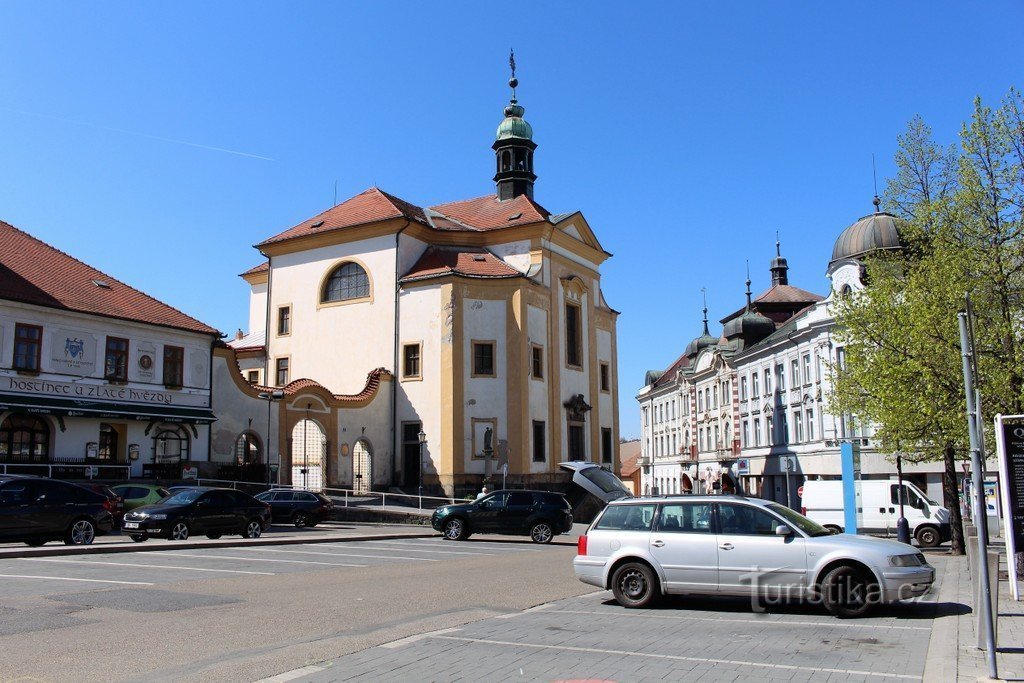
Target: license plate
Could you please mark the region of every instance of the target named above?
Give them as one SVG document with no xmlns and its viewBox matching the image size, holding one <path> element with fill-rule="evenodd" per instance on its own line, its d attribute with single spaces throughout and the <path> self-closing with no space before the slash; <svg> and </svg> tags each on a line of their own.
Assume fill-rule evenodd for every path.
<svg viewBox="0 0 1024 683">
<path fill-rule="evenodd" d="M 138 529 L 139 527 L 139 523 L 137 522 L 125 522 L 123 525 L 124 528 L 129 529 Z"/>
</svg>

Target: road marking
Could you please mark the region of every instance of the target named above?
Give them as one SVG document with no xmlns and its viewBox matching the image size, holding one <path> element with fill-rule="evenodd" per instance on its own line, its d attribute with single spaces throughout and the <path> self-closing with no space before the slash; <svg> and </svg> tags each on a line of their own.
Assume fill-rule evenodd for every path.
<svg viewBox="0 0 1024 683">
<path fill-rule="evenodd" d="M 23 561 L 47 562 L 77 564 L 89 564 L 107 566 L 118 566 L 138 568 L 173 570 L 179 570 L 256 575 L 268 575 L 272 577 L 275 573 L 253 571 L 220 569 L 177 566 L 168 566 L 145 564 L 101 561 L 60 559 L 52 558 L 18 558 Z"/>
<path fill-rule="evenodd" d="M 690 657 L 679 655 L 643 653 L 632 651 L 557 645 L 549 645 L 519 642 L 469 638 L 444 635 L 436 635 L 435 638 L 454 641 L 492 645 L 503 645 L 515 647 L 597 654 L 647 658 L 733 666 L 755 667 L 787 671 L 803 671 L 817 673 L 832 673 L 849 675 L 896 678 L 920 681 L 920 676 L 891 673 L 818 667 L 813 667 L 748 661 Z"/>
<path fill-rule="evenodd" d="M 420 545 L 428 545 L 449 547 L 457 543 L 466 545 L 464 547 L 479 547 L 488 550 L 496 550 L 500 549 L 524 552 L 544 552 L 539 548 L 525 547 L 511 543 L 505 543 L 478 541 L 462 541 L 458 542 L 448 541 L 434 541 L 430 539 L 421 539 L 411 538 L 410 541 Z"/>
<path fill-rule="evenodd" d="M 466 551 L 443 550 L 429 549 L 415 549 L 409 548 L 403 545 L 399 545 L 396 547 L 393 546 L 381 547 L 387 550 L 402 550 L 406 552 L 431 553 L 471 555 L 480 556 L 493 556 L 494 553 Z M 323 544 L 333 547 L 353 546 L 353 544 L 347 543 L 345 544 Z M 378 543 L 375 540 L 367 543 Z M 357 549 L 363 546 L 356 546 Z M 369 550 L 374 548 L 365 548 Z"/>
<path fill-rule="evenodd" d="M 378 559 L 384 560 L 399 559 L 415 561 L 421 561 L 436 562 L 441 561 L 436 559 L 401 556 L 392 556 L 366 555 L 350 553 L 338 553 L 298 550 L 284 550 L 259 547 L 245 547 L 235 549 L 259 552 L 291 553 L 300 554 L 309 554 L 334 557 L 354 557 Z"/>
<path fill-rule="evenodd" d="M 322 666 L 310 665 L 271 677 L 262 679 L 255 683 L 284 683 L 325 670 L 330 667 Z"/>
<path fill-rule="evenodd" d="M 198 558 L 237 560 L 248 562 L 268 562 L 302 564 L 363 568 L 369 566 L 364 564 L 338 563 L 304 560 L 275 559 L 269 558 L 259 558 L 239 556 L 233 556 L 211 555 L 174 552 L 161 553 L 162 556 L 174 556 Z"/>
<path fill-rule="evenodd" d="M 497 616 L 496 619 L 509 619 L 546 610 L 552 606 L 551 603 L 547 603 L 523 610 L 518 612 L 514 612 Z"/>
<path fill-rule="evenodd" d="M 393 649 L 417 642 L 427 638 L 440 636 L 443 634 L 461 631 L 461 627 L 453 627 L 414 635 L 398 640 L 380 645 L 381 648 Z"/>
<path fill-rule="evenodd" d="M 110 580 L 105 580 L 65 577 L 61 577 L 38 575 L 0 574 L 0 578 L 40 579 L 64 581 L 85 582 L 111 584 L 153 586 L 155 583 L 145 582 Z"/>
<path fill-rule="evenodd" d="M 877 624 L 854 624 L 842 620 L 822 621 L 818 622 L 810 621 L 795 621 L 768 619 L 738 619 L 689 616 L 661 615 L 657 614 L 624 612 L 615 613 L 594 611 L 574 610 L 550 610 L 548 614 L 565 614 L 596 615 L 604 617 L 613 616 L 630 618 L 643 617 L 641 618 L 676 620 L 690 620 L 711 623 L 735 623 L 780 626 L 784 627 L 789 626 L 828 627 L 839 628 L 854 628 L 932 631 L 931 627 L 919 627 Z"/>
</svg>

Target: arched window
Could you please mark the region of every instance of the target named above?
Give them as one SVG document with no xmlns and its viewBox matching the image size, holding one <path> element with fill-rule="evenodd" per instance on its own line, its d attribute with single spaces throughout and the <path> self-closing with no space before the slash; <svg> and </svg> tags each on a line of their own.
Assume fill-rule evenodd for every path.
<svg viewBox="0 0 1024 683">
<path fill-rule="evenodd" d="M 24 462 L 45 462 L 49 461 L 50 429 L 47 423 L 40 418 L 31 415 L 14 413 L 8 416 L 0 426 L 0 460 Z"/>
<path fill-rule="evenodd" d="M 501 155 L 501 171 L 507 171 L 511 170 L 512 166 L 512 156 L 510 150 L 504 150 Z"/>
<path fill-rule="evenodd" d="M 358 264 L 353 262 L 347 262 L 337 267 L 331 274 L 326 281 L 321 298 L 321 302 L 331 302 L 370 297 L 370 285 L 368 276 L 364 269 Z"/>
<path fill-rule="evenodd" d="M 189 438 L 182 428 L 177 426 L 164 424 L 159 427 L 154 438 L 154 463 L 171 464 L 189 460 Z"/>
<path fill-rule="evenodd" d="M 236 464 L 241 466 L 261 463 L 261 453 L 260 444 L 257 436 L 251 432 L 243 432 L 236 441 L 235 450 L 235 456 Z"/>
</svg>

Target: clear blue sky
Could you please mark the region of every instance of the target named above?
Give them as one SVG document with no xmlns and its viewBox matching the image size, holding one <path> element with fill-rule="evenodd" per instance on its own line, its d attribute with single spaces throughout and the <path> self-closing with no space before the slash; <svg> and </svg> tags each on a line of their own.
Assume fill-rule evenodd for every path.
<svg viewBox="0 0 1024 683">
<path fill-rule="evenodd" d="M 163 3 L 48 3 L 31 0 L 0 5 L 0 218 L 228 333 L 247 325 L 247 287 L 236 275 L 261 261 L 252 244 L 330 206 L 336 181 L 340 200 L 375 185 L 417 204 L 432 204 L 491 193 L 492 141 L 505 102 L 508 48 L 516 47 L 521 100 L 538 142 L 536 200 L 553 212 L 581 209 L 613 258 L 602 268 L 605 297 L 619 311 L 620 410 L 623 436 L 639 433 L 635 396 L 647 368 L 665 368 L 700 330 L 700 288 L 706 287 L 713 322 L 743 304 L 744 259 L 750 259 L 755 292 L 767 287 L 776 229 L 780 232 L 792 284 L 825 294 L 824 273 L 834 240 L 845 226 L 872 209 L 871 153 L 877 154 L 880 183 L 892 172 L 896 138 L 914 114 L 922 114 L 941 140 L 951 143 L 976 94 L 994 105 L 1011 85 L 1023 86 L 1020 44 L 1024 5 L 1017 2 L 490 3 L 185 2 Z"/>
</svg>

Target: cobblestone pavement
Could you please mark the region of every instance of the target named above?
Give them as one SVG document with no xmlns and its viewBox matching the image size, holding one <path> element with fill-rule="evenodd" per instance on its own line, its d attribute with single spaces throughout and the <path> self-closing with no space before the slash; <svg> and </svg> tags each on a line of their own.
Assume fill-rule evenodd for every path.
<svg viewBox="0 0 1024 683">
<path fill-rule="evenodd" d="M 375 680 L 402 681 L 766 681 L 921 681 L 934 617 L 957 613 L 963 606 L 937 605 L 933 597 L 914 603 L 885 607 L 868 619 L 838 620 L 813 607 L 797 604 L 782 606 L 765 613 L 756 612 L 745 599 L 674 597 L 652 609 L 626 610 L 616 604 L 607 590 L 594 593 L 553 602 L 519 613 L 482 620 L 464 626 L 411 637 L 267 680 L 299 680 L 311 683 Z"/>
</svg>

